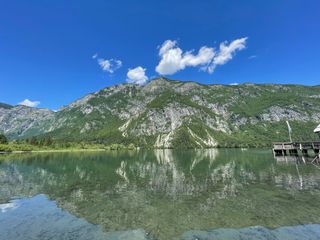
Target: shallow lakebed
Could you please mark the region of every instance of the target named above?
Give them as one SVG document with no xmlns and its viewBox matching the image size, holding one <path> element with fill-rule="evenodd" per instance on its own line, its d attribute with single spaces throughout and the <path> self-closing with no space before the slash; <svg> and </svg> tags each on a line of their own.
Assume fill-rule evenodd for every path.
<svg viewBox="0 0 320 240">
<path fill-rule="evenodd" d="M 0 239 L 138 239 L 157 239 L 162 240 L 185 239 L 317 239 L 320 234 L 320 210 L 318 203 L 320 196 L 320 167 L 310 164 L 305 164 L 297 159 L 274 159 L 270 150 L 211 149 L 182 151 L 168 150 L 55 153 L 38 153 L 3 155 L 0 161 Z"/>
</svg>

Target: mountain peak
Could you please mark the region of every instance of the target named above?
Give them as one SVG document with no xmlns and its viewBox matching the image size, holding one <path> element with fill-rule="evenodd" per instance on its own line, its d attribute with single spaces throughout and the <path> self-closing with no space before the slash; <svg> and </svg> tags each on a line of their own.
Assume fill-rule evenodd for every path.
<svg viewBox="0 0 320 240">
<path fill-rule="evenodd" d="M 143 87 L 144 91 L 149 92 L 150 92 L 154 93 L 159 92 L 171 86 L 173 86 L 171 85 L 178 82 L 176 81 L 167 79 L 167 78 L 162 77 L 158 77 L 151 80 Z"/>
<path fill-rule="evenodd" d="M 174 82 L 174 80 L 171 80 L 167 78 L 160 76 L 155 78 L 154 78 L 150 80 L 147 84 L 147 85 L 150 84 L 160 84 L 165 83 Z"/>
</svg>

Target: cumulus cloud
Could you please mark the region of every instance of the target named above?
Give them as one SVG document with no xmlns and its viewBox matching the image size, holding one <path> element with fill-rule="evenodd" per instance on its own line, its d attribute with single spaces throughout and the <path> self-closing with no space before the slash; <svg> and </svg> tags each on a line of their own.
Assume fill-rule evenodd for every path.
<svg viewBox="0 0 320 240">
<path fill-rule="evenodd" d="M 211 47 L 204 46 L 200 48 L 196 55 L 193 51 L 188 51 L 184 52 L 182 49 L 177 46 L 177 42 L 172 40 L 167 40 L 161 45 L 159 50 L 160 62 L 156 67 L 156 71 L 160 74 L 167 75 L 173 74 L 188 67 L 200 67 L 201 70 L 211 73 L 213 72 L 217 65 L 222 65 L 226 63 L 231 60 L 236 52 L 245 48 L 247 38 L 241 38 L 233 41 L 229 44 L 226 42 L 221 43 L 218 51 Z"/>
<path fill-rule="evenodd" d="M 149 79 L 148 78 L 145 73 L 146 70 L 147 69 L 140 66 L 137 67 L 133 69 L 129 69 L 127 75 L 127 82 L 141 85 L 147 83 L 145 82 Z"/>
<path fill-rule="evenodd" d="M 41 103 L 38 101 L 32 101 L 28 99 L 26 99 L 21 102 L 17 104 L 22 105 L 30 107 L 36 107 Z"/>
<path fill-rule="evenodd" d="M 159 51 L 159 55 L 161 56 L 168 52 L 168 51 L 172 49 L 176 46 L 177 42 L 178 41 L 166 40 L 161 46 Z"/>
<path fill-rule="evenodd" d="M 104 71 L 108 72 L 112 74 L 113 73 L 122 66 L 122 61 L 115 59 L 106 59 L 100 58 L 96 61 L 98 61 L 98 63 L 102 69 Z"/>
<path fill-rule="evenodd" d="M 237 39 L 233 41 L 228 45 L 228 42 L 224 42 L 220 44 L 219 50 L 218 54 L 214 57 L 212 64 L 208 67 L 208 72 L 211 73 L 212 73 L 217 65 L 223 65 L 227 63 L 227 62 L 231 60 L 236 52 L 245 48 L 246 47 L 246 43 L 247 37 L 243 38 Z"/>
<path fill-rule="evenodd" d="M 212 60 L 215 54 L 214 49 L 205 46 L 200 48 L 196 55 L 191 51 L 184 52 L 181 48 L 177 47 L 177 41 L 167 40 L 162 45 L 159 51 L 159 55 L 161 59 L 157 67 L 156 66 L 156 70 L 159 74 L 168 75 L 173 74 L 188 67 L 192 67 L 208 65 Z"/>
<path fill-rule="evenodd" d="M 92 56 L 92 59 L 97 59 L 97 62 L 103 71 L 107 72 L 112 74 L 113 73 L 122 66 L 122 61 L 115 59 L 110 59 L 98 58 L 98 54 L 97 53 Z"/>
</svg>

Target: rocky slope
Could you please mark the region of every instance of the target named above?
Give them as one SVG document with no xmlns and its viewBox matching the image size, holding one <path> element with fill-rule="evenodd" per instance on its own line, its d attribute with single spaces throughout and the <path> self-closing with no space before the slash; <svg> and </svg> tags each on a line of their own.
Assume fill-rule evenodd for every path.
<svg viewBox="0 0 320 240">
<path fill-rule="evenodd" d="M 48 109 L 34 108 L 29 107 L 20 105 L 16 106 L 12 106 L 4 104 L 0 104 L 0 131 L 7 135 L 9 138 L 13 139 L 21 137 L 28 137 L 36 135 L 40 133 L 44 133 L 49 131 L 49 126 L 54 118 L 54 112 Z"/>
<path fill-rule="evenodd" d="M 128 84 L 122 84 L 103 89 L 79 99 L 55 113 L 46 109 L 29 108 L 21 106 L 9 108 L 0 108 L 0 130 L 12 138 L 21 138 L 33 135 L 44 135 L 49 134 L 57 139 L 76 141 L 90 141 L 108 143 L 121 143 L 126 144 L 133 143 L 139 146 L 144 146 L 160 148 L 179 147 L 253 146 L 269 145 L 272 141 L 288 140 L 285 120 L 291 121 L 294 140 L 309 140 L 315 138 L 311 131 L 320 121 L 320 86 L 313 87 L 297 85 L 259 85 L 255 84 L 227 85 L 202 85 L 194 82 L 174 81 L 163 78 L 158 78 L 143 86 Z"/>
</svg>

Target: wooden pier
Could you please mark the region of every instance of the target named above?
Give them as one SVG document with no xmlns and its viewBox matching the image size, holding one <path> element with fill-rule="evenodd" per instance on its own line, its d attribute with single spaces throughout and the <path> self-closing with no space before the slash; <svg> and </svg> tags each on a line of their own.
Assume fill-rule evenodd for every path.
<svg viewBox="0 0 320 240">
<path fill-rule="evenodd" d="M 307 156 L 311 154 L 315 156 L 319 156 L 320 146 L 320 142 L 277 142 L 273 143 L 273 150 L 274 156 L 293 156 L 300 155 Z"/>
</svg>

